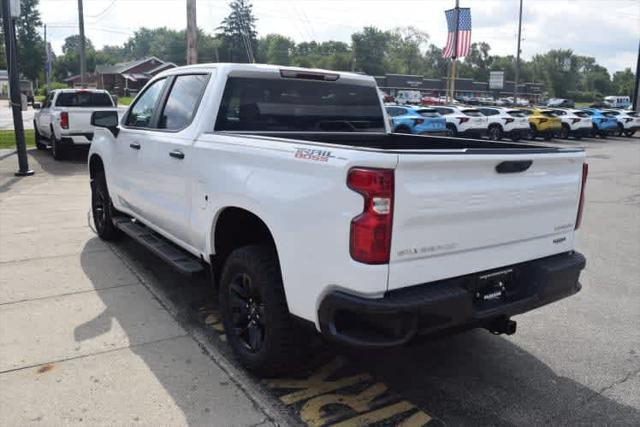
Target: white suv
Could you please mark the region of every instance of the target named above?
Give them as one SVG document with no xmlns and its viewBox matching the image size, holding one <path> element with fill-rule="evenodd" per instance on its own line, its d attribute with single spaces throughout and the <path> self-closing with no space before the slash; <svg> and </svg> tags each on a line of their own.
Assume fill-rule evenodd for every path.
<svg viewBox="0 0 640 427">
<path fill-rule="evenodd" d="M 451 136 L 469 136 L 480 137 L 486 134 L 488 127 L 488 119 L 478 109 L 469 107 L 448 105 L 446 106 L 436 106 L 434 107 L 441 115 L 445 117 L 447 129 Z"/>
<path fill-rule="evenodd" d="M 559 135 L 560 138 L 567 139 L 572 136 L 578 140 L 584 136 L 590 136 L 592 132 L 592 119 L 588 114 L 580 110 L 559 108 L 551 110 L 553 114 L 560 118 L 562 125 Z"/>
<path fill-rule="evenodd" d="M 625 136 L 630 137 L 634 135 L 636 131 L 640 129 L 640 116 L 637 112 L 626 110 L 619 110 L 613 109 L 604 111 L 607 115 L 614 116 L 618 121 L 618 130 L 616 134 L 618 136 Z"/>
<path fill-rule="evenodd" d="M 521 138 L 526 137 L 530 134 L 530 126 L 527 116 L 521 110 L 497 107 L 480 107 L 479 111 L 488 118 L 488 137 L 492 140 L 501 140 L 503 136 L 510 137 L 513 141 L 517 141 Z"/>
</svg>

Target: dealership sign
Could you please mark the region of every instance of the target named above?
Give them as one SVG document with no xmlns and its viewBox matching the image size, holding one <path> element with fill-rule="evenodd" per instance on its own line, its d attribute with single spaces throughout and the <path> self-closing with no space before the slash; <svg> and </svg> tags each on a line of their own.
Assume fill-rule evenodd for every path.
<svg viewBox="0 0 640 427">
<path fill-rule="evenodd" d="M 503 89 L 504 83 L 504 72 L 502 71 L 490 71 L 489 82 L 489 88 L 492 89 Z"/>
</svg>

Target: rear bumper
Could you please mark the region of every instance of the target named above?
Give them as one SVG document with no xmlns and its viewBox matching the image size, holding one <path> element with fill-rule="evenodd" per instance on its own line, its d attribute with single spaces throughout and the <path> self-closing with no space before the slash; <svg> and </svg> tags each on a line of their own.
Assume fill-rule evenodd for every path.
<svg viewBox="0 0 640 427">
<path fill-rule="evenodd" d="M 498 269 L 500 273 L 511 270 L 512 283 L 496 298 L 493 291 L 478 287 L 482 279 L 492 275 L 495 270 L 410 287 L 387 292 L 383 298 L 369 299 L 338 291 L 329 292 L 321 302 L 318 313 L 320 328 L 323 335 L 335 341 L 355 346 L 374 347 L 387 347 L 405 344 L 416 336 L 460 328 L 484 326 L 499 318 L 504 318 L 523 313 L 577 293 L 581 288 L 579 276 L 586 263 L 585 258 L 577 252 L 570 252 Z"/>
<path fill-rule="evenodd" d="M 458 134 L 460 136 L 474 136 L 479 137 L 483 136 L 487 133 L 488 129 L 486 128 L 470 128 L 463 131 L 459 131 Z"/>
<path fill-rule="evenodd" d="M 75 133 L 62 133 L 60 138 L 60 142 L 65 145 L 70 145 L 68 146 L 74 145 L 83 146 L 90 145 L 92 141 L 93 137 L 93 132 L 77 132 Z"/>
<path fill-rule="evenodd" d="M 592 127 L 581 127 L 583 128 L 572 129 L 570 132 L 571 135 L 576 136 L 587 136 L 591 135 L 592 131 Z"/>
</svg>

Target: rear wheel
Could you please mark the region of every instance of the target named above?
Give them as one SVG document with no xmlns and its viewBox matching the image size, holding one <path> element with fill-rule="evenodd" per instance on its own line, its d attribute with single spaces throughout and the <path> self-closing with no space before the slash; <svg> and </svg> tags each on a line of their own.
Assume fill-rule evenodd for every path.
<svg viewBox="0 0 640 427">
<path fill-rule="evenodd" d="M 529 139 L 534 140 L 535 140 L 538 135 L 537 128 L 536 129 L 535 125 L 532 125 L 531 124 L 530 129 Z"/>
<path fill-rule="evenodd" d="M 521 138 L 522 137 L 520 133 L 520 132 L 515 131 L 517 132 L 512 132 L 511 136 L 511 140 L 514 142 L 518 142 Z"/>
<path fill-rule="evenodd" d="M 51 149 L 52 155 L 55 160 L 62 160 L 64 159 L 66 154 L 65 149 L 60 142 L 56 137 L 54 132 L 52 128 L 51 130 L 51 134 L 50 138 L 51 144 Z"/>
<path fill-rule="evenodd" d="M 455 125 L 449 123 L 449 124 L 446 125 L 447 131 L 449 136 L 453 137 L 457 136 L 457 130 L 455 126 Z"/>
<path fill-rule="evenodd" d="M 502 128 L 498 125 L 493 125 L 489 127 L 488 133 L 489 139 L 495 141 L 499 141 L 502 139 L 503 133 Z"/>
<path fill-rule="evenodd" d="M 224 326 L 228 341 L 238 359 L 246 368 L 263 376 L 270 376 L 287 371 L 290 371 L 301 351 L 307 347 L 288 310 L 282 282 L 278 260 L 274 249 L 265 245 L 251 245 L 236 249 L 228 256 L 223 269 L 219 292 L 219 297 Z"/>
<path fill-rule="evenodd" d="M 46 148 L 46 144 L 42 143 L 41 136 L 36 126 L 35 121 L 34 123 L 34 133 L 35 145 L 38 150 L 45 150 Z"/>
<path fill-rule="evenodd" d="M 565 124 L 563 124 L 561 129 L 560 132 L 559 137 L 562 139 L 567 139 L 569 138 L 570 130 L 569 126 Z"/>
<path fill-rule="evenodd" d="M 626 131 L 625 130 L 624 135 L 628 137 L 632 137 L 635 133 L 635 129 L 634 131 Z"/>
<path fill-rule="evenodd" d="M 109 241 L 116 240 L 122 236 L 122 232 L 114 226 L 113 219 L 117 212 L 113 207 L 108 190 L 105 176 L 103 172 L 99 172 L 91 182 L 91 205 L 93 218 L 97 234 L 101 239 Z"/>
<path fill-rule="evenodd" d="M 620 137 L 623 136 L 624 132 L 624 128 L 622 124 L 618 123 L 618 128 L 616 134 L 616 136 Z"/>
</svg>

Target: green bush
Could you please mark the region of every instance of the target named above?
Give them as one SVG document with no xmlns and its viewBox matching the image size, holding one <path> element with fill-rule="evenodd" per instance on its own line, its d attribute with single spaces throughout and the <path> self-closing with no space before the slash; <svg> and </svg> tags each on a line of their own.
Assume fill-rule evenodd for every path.
<svg viewBox="0 0 640 427">
<path fill-rule="evenodd" d="M 591 102 L 589 103 L 601 102 L 603 98 L 602 94 L 598 92 L 578 91 L 569 91 L 567 95 L 569 99 L 571 99 L 577 102 Z"/>
<path fill-rule="evenodd" d="M 65 89 L 70 87 L 67 84 L 58 82 L 51 82 L 49 86 L 50 91 L 51 90 L 60 89 Z M 37 91 L 37 95 L 44 96 L 46 96 L 46 86 L 42 85 L 44 86 L 39 87 Z"/>
</svg>

